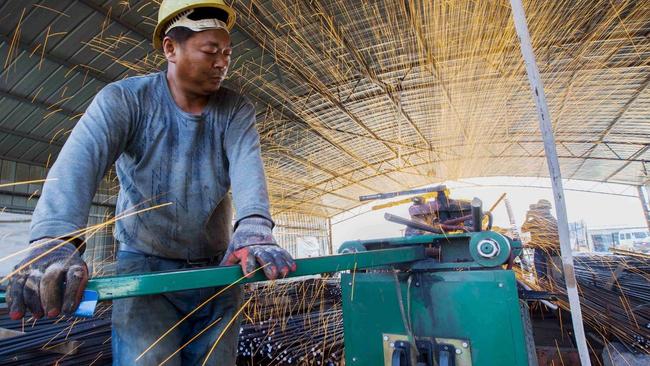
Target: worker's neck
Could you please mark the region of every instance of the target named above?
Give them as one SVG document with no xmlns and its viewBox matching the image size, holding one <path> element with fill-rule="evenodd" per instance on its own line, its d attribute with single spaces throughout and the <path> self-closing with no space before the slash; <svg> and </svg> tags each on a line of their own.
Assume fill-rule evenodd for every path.
<svg viewBox="0 0 650 366">
<path fill-rule="evenodd" d="M 168 69 L 166 76 L 169 88 L 173 98 L 179 108 L 188 113 L 196 115 L 201 115 L 209 100 L 209 95 L 198 94 L 183 86 L 183 82 L 177 78 L 175 74 Z"/>
</svg>

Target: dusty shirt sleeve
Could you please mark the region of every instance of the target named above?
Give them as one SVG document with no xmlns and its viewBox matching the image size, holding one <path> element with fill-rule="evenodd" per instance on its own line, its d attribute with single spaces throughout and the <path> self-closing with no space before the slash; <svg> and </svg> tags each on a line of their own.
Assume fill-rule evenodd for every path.
<svg viewBox="0 0 650 366">
<path fill-rule="evenodd" d="M 102 178 L 124 149 L 128 140 L 132 118 L 123 90 L 113 85 L 108 85 L 98 93 L 72 131 L 49 172 L 40 198 L 33 214 L 30 232 L 30 242 L 45 237 L 74 236 L 70 234 L 87 227 L 88 216 L 93 197 Z"/>
<path fill-rule="evenodd" d="M 267 185 L 261 156 L 259 135 L 255 126 L 255 110 L 251 102 L 243 101 L 233 114 L 226 131 L 224 141 L 224 146 L 228 160 L 228 168 L 237 221 L 249 216 L 256 215 L 272 220 L 270 215 Z"/>
</svg>

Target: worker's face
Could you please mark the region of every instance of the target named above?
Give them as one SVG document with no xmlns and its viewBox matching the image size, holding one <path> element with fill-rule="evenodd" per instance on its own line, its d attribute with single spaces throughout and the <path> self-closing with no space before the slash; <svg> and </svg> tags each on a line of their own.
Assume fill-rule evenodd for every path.
<svg viewBox="0 0 650 366">
<path fill-rule="evenodd" d="M 175 64 L 176 79 L 187 89 L 199 95 L 209 95 L 218 90 L 226 76 L 231 58 L 232 48 L 230 36 L 225 30 L 206 30 L 194 34 L 181 45 L 166 37 L 164 44 L 164 49 L 168 61 Z"/>
</svg>

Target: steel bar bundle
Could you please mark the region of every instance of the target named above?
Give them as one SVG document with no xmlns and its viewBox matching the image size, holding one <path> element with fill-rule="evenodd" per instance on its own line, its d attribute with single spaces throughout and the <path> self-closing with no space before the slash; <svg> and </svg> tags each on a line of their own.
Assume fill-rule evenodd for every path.
<svg viewBox="0 0 650 366">
<path fill-rule="evenodd" d="M 277 283 L 252 284 L 246 294 L 254 299 L 246 310 L 240 332 L 239 354 L 238 365 L 341 365 L 343 357 L 343 332 L 340 285 L 338 281 L 313 278 L 303 281 L 292 281 Z"/>
<path fill-rule="evenodd" d="M 581 303 L 583 307 L 585 324 L 597 333 L 596 337 L 602 342 L 616 340 L 622 344 L 631 351 L 650 354 L 650 258 L 641 256 L 587 254 L 575 256 L 575 273 L 579 288 Z M 566 310 L 568 306 L 563 278 L 538 281 L 544 290 L 560 294 L 558 305 Z"/>
<path fill-rule="evenodd" d="M 111 334 L 110 313 L 103 313 L 101 317 L 90 319 L 62 317 L 50 319 L 42 319 L 34 321 L 14 321 L 8 318 L 8 309 L 0 309 L 0 328 L 8 329 L 26 333 L 16 336 L 0 340 L 0 364 L 8 366 L 39 365 L 49 365 L 53 364 L 62 365 L 108 365 L 111 361 L 111 345 L 110 340 Z M 67 346 L 62 350 L 52 351 L 60 345 Z"/>
</svg>

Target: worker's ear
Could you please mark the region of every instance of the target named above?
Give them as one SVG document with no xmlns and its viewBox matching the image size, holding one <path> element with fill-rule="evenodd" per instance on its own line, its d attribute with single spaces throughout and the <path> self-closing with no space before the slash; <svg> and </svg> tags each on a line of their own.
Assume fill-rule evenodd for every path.
<svg viewBox="0 0 650 366">
<path fill-rule="evenodd" d="M 162 43 L 163 53 L 164 51 L 165 56 L 169 63 L 170 62 L 175 63 L 176 61 L 176 55 L 178 50 L 178 46 L 179 46 L 176 41 L 175 41 L 171 38 L 167 36 L 165 36 Z"/>
</svg>

